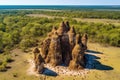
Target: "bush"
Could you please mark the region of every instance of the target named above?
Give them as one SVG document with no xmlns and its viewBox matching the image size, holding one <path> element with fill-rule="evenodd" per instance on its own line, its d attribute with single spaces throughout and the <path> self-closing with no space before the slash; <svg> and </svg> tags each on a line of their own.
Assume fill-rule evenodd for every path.
<svg viewBox="0 0 120 80">
<path fill-rule="evenodd" d="M 7 63 L 6 62 L 2 62 L 2 65 L 0 65 L 0 71 L 2 72 L 7 70 L 6 67 Z"/>
<path fill-rule="evenodd" d="M 6 62 L 12 62 L 13 60 L 10 56 L 6 56 L 5 61 Z"/>
<path fill-rule="evenodd" d="M 13 73 L 13 77 L 18 77 L 18 74 L 17 73 Z"/>
<path fill-rule="evenodd" d="M 23 39 L 20 43 L 20 48 L 24 51 L 26 49 L 30 47 L 33 47 L 37 45 L 37 44 L 36 40 L 31 38 L 32 39 Z"/>
<path fill-rule="evenodd" d="M 0 65 L 2 65 L 2 61 L 0 59 Z"/>
<path fill-rule="evenodd" d="M 7 70 L 6 67 L 5 68 L 2 64 L 0 67 L 0 71 L 3 72 Z"/>
</svg>

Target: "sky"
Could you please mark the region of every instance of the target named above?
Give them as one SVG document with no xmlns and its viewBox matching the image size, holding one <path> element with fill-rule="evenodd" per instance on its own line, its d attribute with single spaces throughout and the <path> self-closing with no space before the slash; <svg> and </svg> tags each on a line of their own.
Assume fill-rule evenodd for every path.
<svg viewBox="0 0 120 80">
<path fill-rule="evenodd" d="M 0 5 L 120 5 L 120 0 L 0 0 Z"/>
</svg>

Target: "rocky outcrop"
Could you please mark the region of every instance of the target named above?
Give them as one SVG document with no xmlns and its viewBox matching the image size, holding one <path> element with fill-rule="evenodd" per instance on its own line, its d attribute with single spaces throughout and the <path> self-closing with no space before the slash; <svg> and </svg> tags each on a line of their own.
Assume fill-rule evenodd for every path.
<svg viewBox="0 0 120 80">
<path fill-rule="evenodd" d="M 44 61 L 42 57 L 38 48 L 36 48 L 33 50 L 34 56 L 35 69 L 34 70 L 38 73 L 43 73 L 44 69 Z"/>
<path fill-rule="evenodd" d="M 36 70 L 39 69 L 38 71 L 42 69 L 42 68 L 38 69 L 40 68 L 37 68 L 41 66 L 37 66 L 39 65 L 43 66 L 42 65 L 41 63 L 45 61 L 46 64 L 49 63 L 53 66 L 54 66 L 54 67 L 58 65 L 65 64 L 67 66 L 69 66 L 69 69 L 75 69 L 75 70 L 79 69 L 83 69 L 85 65 L 85 60 L 84 53 L 87 48 L 87 43 L 88 39 L 87 34 L 84 34 L 81 38 L 81 35 L 80 34 L 76 34 L 74 27 L 70 27 L 69 22 L 62 22 L 59 28 L 53 27 L 52 31 L 48 33 L 48 35 L 42 43 L 41 48 L 41 55 L 39 54 L 40 52 L 38 49 L 35 49 L 34 54 L 35 57 L 34 58 L 36 65 Z M 44 59 L 43 61 L 41 60 Z M 37 55 L 38 54 L 40 55 Z"/>
</svg>

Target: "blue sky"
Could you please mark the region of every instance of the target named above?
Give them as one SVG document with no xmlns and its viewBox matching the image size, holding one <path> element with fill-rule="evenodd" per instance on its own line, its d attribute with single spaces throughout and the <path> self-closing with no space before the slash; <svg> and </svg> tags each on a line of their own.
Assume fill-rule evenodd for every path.
<svg viewBox="0 0 120 80">
<path fill-rule="evenodd" d="M 0 0 L 0 5 L 120 5 L 120 0 Z"/>
</svg>

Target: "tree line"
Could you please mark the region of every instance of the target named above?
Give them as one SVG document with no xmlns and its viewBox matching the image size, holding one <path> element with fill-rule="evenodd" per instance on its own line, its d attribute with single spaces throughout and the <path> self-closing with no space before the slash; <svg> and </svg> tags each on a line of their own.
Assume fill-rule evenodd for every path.
<svg viewBox="0 0 120 80">
<path fill-rule="evenodd" d="M 62 23 L 63 19 L 61 18 L 54 18 L 48 19 L 50 18 L 45 18 L 29 17 L 22 14 L 25 14 L 29 12 L 30 11 L 21 11 L 21 13 L 17 13 L 20 12 L 19 10 L 14 12 L 14 11 L 4 14 L 3 15 L 1 11 L 0 20 L 0 51 L 1 53 L 5 51 L 15 47 L 16 46 L 22 48 L 24 51 L 27 48 L 35 46 L 39 43 L 42 37 L 46 36 L 49 31 L 51 31 L 52 27 L 54 26 L 58 27 L 61 21 Z M 76 29 L 77 33 L 82 33 L 80 34 L 87 32 L 89 36 L 91 41 L 97 42 L 114 46 L 120 47 L 120 26 L 117 26 L 112 24 L 94 23 L 90 23 L 77 21 L 71 18 L 68 18 L 63 20 L 67 20 L 70 22 L 70 25 L 74 25 L 75 29 Z M 37 11 L 36 12 L 37 14 Z M 64 14 L 64 11 L 63 12 Z"/>
</svg>

